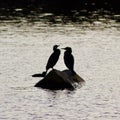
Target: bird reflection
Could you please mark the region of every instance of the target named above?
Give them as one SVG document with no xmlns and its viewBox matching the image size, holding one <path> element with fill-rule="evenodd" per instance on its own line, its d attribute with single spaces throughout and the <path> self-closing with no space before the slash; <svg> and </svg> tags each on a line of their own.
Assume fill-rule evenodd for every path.
<svg viewBox="0 0 120 120">
<path fill-rule="evenodd" d="M 72 54 L 72 49 L 69 47 L 64 47 L 66 48 L 61 48 L 65 50 L 64 55 L 64 62 L 68 69 L 74 74 L 76 74 L 76 72 L 74 70 L 74 58 Z"/>
</svg>

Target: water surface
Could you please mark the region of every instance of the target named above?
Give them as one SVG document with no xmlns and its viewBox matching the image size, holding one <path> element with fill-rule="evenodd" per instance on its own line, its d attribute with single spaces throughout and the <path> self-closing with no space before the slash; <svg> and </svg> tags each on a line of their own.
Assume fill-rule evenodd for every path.
<svg viewBox="0 0 120 120">
<path fill-rule="evenodd" d="M 48 19 L 48 16 L 52 16 L 49 14 L 44 14 L 39 16 L 35 16 L 23 17 L 17 17 L 6 19 L 1 19 L 0 22 L 0 120 L 44 120 L 74 120 L 119 120 L 120 116 L 120 49 L 120 24 L 114 20 L 100 17 L 99 19 L 92 20 L 92 22 L 87 21 L 77 22 L 67 21 L 69 22 L 61 22 L 61 16 L 57 16 L 55 19 L 57 22 L 53 24 L 53 19 Z M 53 44 L 60 44 L 60 47 L 71 46 L 73 50 L 73 54 L 75 58 L 75 71 L 87 82 L 82 88 L 78 88 L 74 91 L 64 90 L 53 91 L 35 88 L 34 86 L 41 78 L 32 78 L 31 75 L 33 74 L 42 72 L 45 68 L 46 63 L 48 58 L 52 51 Z M 60 59 L 55 67 L 57 69 L 62 70 L 66 69 L 63 60 L 63 51 L 61 51 L 61 55 Z M 45 15 L 47 19 L 41 19 Z"/>
</svg>

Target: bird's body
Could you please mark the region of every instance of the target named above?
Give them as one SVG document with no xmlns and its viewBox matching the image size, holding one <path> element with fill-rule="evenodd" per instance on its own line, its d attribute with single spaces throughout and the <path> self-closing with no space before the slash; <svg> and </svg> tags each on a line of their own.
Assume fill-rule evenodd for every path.
<svg viewBox="0 0 120 120">
<path fill-rule="evenodd" d="M 73 73 L 75 73 L 74 68 L 74 58 L 72 54 L 72 49 L 69 47 L 65 47 L 67 48 L 62 48 L 66 50 L 64 53 L 64 62 L 68 69 Z"/>
<path fill-rule="evenodd" d="M 57 62 L 59 58 L 60 54 L 60 50 L 58 48 L 57 49 L 58 45 L 54 45 L 53 47 L 53 51 L 54 51 L 50 56 L 47 63 L 46 67 L 46 71 L 47 73 L 48 69 L 52 68 L 53 70 L 53 68 Z"/>
<path fill-rule="evenodd" d="M 69 70 L 70 69 L 72 72 L 74 68 L 73 64 L 74 66 L 74 60 L 73 56 L 69 51 L 65 51 L 64 56 L 64 60 L 65 64 Z"/>
</svg>

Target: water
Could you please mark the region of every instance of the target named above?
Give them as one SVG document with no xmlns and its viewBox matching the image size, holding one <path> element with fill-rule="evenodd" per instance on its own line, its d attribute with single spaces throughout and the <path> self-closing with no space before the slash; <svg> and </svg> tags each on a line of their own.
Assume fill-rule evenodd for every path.
<svg viewBox="0 0 120 120">
<path fill-rule="evenodd" d="M 31 16 L 27 18 L 23 17 L 10 18 L 6 20 L 5 19 L 0 21 L 0 120 L 67 120 L 119 120 L 120 116 L 120 49 L 120 24 L 114 20 L 110 19 L 101 18 L 92 22 L 84 21 L 81 23 L 66 22 L 66 24 L 62 23 L 59 16 L 57 18 L 57 22 L 58 23 L 54 24 L 46 19 L 40 20 L 35 18 Z M 73 50 L 73 54 L 75 58 L 75 71 L 87 82 L 82 88 L 78 88 L 74 91 L 64 90 L 53 91 L 35 88 L 34 86 L 41 78 L 32 78 L 31 75 L 37 73 L 39 73 L 45 70 L 45 65 L 49 56 L 52 52 L 52 48 L 54 44 L 60 44 L 60 47 L 71 46 Z M 62 70 L 66 69 L 63 60 L 63 51 L 62 51 L 60 59 L 55 67 L 57 69 Z"/>
</svg>

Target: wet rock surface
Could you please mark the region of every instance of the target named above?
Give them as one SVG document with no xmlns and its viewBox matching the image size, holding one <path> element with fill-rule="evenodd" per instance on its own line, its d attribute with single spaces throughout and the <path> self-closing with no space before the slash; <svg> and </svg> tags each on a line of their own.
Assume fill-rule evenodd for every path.
<svg viewBox="0 0 120 120">
<path fill-rule="evenodd" d="M 77 85 L 75 84 L 80 84 L 84 82 L 85 82 L 80 76 L 76 74 L 72 74 L 71 71 L 67 70 L 61 71 L 57 70 L 53 69 L 55 70 L 52 70 L 41 80 L 35 85 L 35 87 L 39 87 L 49 89 L 55 89 L 53 90 L 62 89 L 72 89 L 72 90 L 76 88 Z"/>
</svg>

